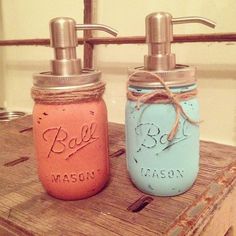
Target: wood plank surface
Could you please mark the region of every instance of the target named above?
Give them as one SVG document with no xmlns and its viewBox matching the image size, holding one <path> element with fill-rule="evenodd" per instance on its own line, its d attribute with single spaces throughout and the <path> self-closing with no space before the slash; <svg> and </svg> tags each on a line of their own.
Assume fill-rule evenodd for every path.
<svg viewBox="0 0 236 236">
<path fill-rule="evenodd" d="M 229 212 L 225 218 L 222 232 L 216 231 L 214 236 L 221 235 L 227 231 L 230 226 L 235 224 L 235 218 L 228 215 L 231 214 L 236 215 L 236 209 L 233 205 L 232 196 L 236 196 L 236 147 L 201 141 L 201 147 L 200 173 L 194 185 L 187 193 L 174 197 L 156 197 L 150 196 L 154 199 L 141 210 L 137 212 L 128 211 L 127 208 L 145 194 L 136 189 L 130 182 L 126 169 L 124 147 L 124 125 L 109 123 L 111 176 L 108 186 L 98 194 L 88 199 L 76 201 L 61 201 L 47 195 L 38 180 L 33 148 L 31 115 L 9 122 L 0 122 L 0 235 L 103 235 L 169 235 L 173 236 L 188 235 L 209 235 L 205 232 L 211 232 L 209 226 L 219 224 L 219 211 Z M 232 218 L 227 221 L 227 217 Z"/>
</svg>

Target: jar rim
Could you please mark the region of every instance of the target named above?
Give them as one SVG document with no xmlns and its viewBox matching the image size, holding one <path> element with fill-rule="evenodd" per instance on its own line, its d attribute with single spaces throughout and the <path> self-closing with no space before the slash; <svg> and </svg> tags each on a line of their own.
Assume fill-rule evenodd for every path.
<svg viewBox="0 0 236 236">
<path fill-rule="evenodd" d="M 149 71 L 145 70 L 143 66 L 130 69 L 128 69 L 128 75 L 132 77 L 130 77 L 128 82 L 128 86 L 134 87 L 147 88 L 156 88 L 163 87 L 163 85 L 148 73 L 144 73 L 147 72 L 151 72 L 159 76 L 163 79 L 167 86 L 172 87 L 176 87 L 190 85 L 196 83 L 195 72 L 196 72 L 196 68 L 194 67 L 185 65 L 177 64 L 175 68 L 176 69 L 165 71 Z M 131 76 L 131 75 L 136 72 L 138 73 Z"/>
<path fill-rule="evenodd" d="M 96 85 L 100 81 L 101 77 L 101 72 L 96 70 L 90 69 L 83 69 L 81 74 L 71 75 L 53 75 L 52 72 L 45 72 L 37 73 L 33 75 L 33 87 L 42 89 L 43 90 L 57 90 L 76 89 L 83 89 L 84 87 L 88 87 Z"/>
</svg>

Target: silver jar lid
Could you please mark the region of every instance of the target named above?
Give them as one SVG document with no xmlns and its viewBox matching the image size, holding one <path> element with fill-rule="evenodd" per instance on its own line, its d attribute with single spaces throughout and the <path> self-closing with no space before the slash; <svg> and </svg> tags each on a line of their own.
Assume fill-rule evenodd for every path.
<svg viewBox="0 0 236 236">
<path fill-rule="evenodd" d="M 171 87 L 175 87 L 189 85 L 196 83 L 196 78 L 195 76 L 196 68 L 191 66 L 176 64 L 176 65 L 175 69 L 171 70 L 155 71 L 148 71 L 143 68 L 145 67 L 138 67 L 131 69 L 127 70 L 130 77 L 128 83 L 128 85 L 132 87 L 149 88 L 154 88 L 163 87 L 163 86 L 155 77 L 150 74 L 150 72 L 155 74 L 159 76 L 164 80 L 167 86 Z"/>
<path fill-rule="evenodd" d="M 55 75 L 50 72 L 44 72 L 36 74 L 34 74 L 33 79 L 33 84 L 34 88 L 39 88 L 45 90 L 56 90 L 75 89 L 80 89 L 84 87 L 94 86 L 95 85 L 99 83 L 100 83 L 101 76 L 101 72 L 99 71 L 94 70 L 90 69 L 82 69 L 81 74 L 71 75 Z"/>
<path fill-rule="evenodd" d="M 22 117 L 26 115 L 26 113 L 21 111 L 3 111 L 5 112 L 0 112 L 0 122 L 3 121 L 8 121 Z"/>
</svg>

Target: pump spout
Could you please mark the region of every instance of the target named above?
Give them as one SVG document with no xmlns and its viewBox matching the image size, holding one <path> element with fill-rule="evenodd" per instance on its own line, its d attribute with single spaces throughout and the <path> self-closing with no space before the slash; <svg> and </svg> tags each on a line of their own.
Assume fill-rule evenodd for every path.
<svg viewBox="0 0 236 236">
<path fill-rule="evenodd" d="M 114 29 L 108 26 L 101 24 L 76 24 L 76 30 L 97 30 L 104 31 L 114 36 L 117 36 L 118 32 Z"/>
<path fill-rule="evenodd" d="M 200 23 L 212 28 L 215 28 L 216 24 L 215 22 L 206 18 L 193 16 L 191 17 L 185 17 L 173 18 L 172 21 L 173 24 L 177 24 L 194 23 Z"/>
</svg>

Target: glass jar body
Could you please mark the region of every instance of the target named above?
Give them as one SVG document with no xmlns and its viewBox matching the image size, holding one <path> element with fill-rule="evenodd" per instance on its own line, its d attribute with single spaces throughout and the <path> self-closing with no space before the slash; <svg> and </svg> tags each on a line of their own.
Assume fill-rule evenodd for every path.
<svg viewBox="0 0 236 236">
<path fill-rule="evenodd" d="M 44 187 L 49 194 L 57 198 L 67 200 L 75 200 L 90 197 L 100 191 L 106 184 L 109 178 L 108 140 L 108 132 L 107 113 L 106 106 L 102 98 L 95 101 L 83 102 L 67 104 L 49 104 L 36 103 L 34 107 L 33 114 L 34 143 L 36 152 L 35 152 L 37 160 L 39 177 Z"/>
<path fill-rule="evenodd" d="M 128 100 L 126 106 L 126 136 L 127 158 L 127 163 L 128 171 L 132 181 L 138 189 L 148 194 L 160 196 L 172 196 L 180 194 L 184 192 L 190 188 L 196 179 L 199 168 L 199 126 L 191 124 L 181 116 L 179 120 L 179 126 L 176 134 L 172 141 L 168 141 L 168 135 L 171 131 L 175 122 L 176 114 L 175 108 L 173 104 L 145 103 L 137 110 L 135 101 Z M 188 100 L 179 102 L 183 109 L 190 118 L 194 120 L 199 120 L 199 105 L 196 98 L 192 98 Z M 190 91 L 196 88 L 196 85 L 184 86 L 170 89 L 175 93 Z M 154 91 L 149 89 L 142 89 L 133 87 L 128 89 L 142 94 Z"/>
</svg>

